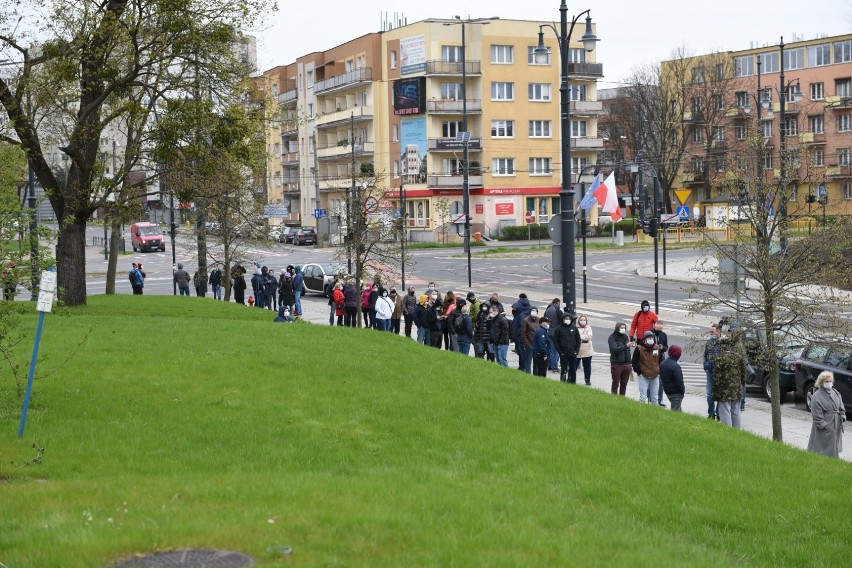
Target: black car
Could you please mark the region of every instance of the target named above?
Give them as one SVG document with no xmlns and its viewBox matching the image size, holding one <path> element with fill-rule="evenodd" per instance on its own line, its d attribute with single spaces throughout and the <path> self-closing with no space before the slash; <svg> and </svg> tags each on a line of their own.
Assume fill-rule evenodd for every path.
<svg viewBox="0 0 852 568">
<path fill-rule="evenodd" d="M 307 244 L 311 244 L 315 245 L 317 242 L 317 235 L 315 229 L 308 227 L 303 227 L 293 234 L 292 243 L 297 246 Z"/>
<path fill-rule="evenodd" d="M 796 369 L 795 376 L 796 388 L 805 400 L 806 408 L 810 411 L 810 399 L 816 390 L 816 381 L 820 373 L 824 371 L 831 371 L 834 375 L 834 387 L 841 396 L 848 413 L 852 413 L 852 342 L 839 340 L 837 341 L 815 341 L 808 344 L 795 364 Z"/>
<path fill-rule="evenodd" d="M 281 231 L 279 238 L 279 242 L 288 243 L 293 243 L 293 237 L 303 228 L 299 227 L 286 227 Z"/>
<path fill-rule="evenodd" d="M 802 338 L 803 334 L 799 330 L 793 329 L 778 330 L 775 335 L 778 360 L 780 396 L 780 402 L 785 402 L 788 393 L 796 391 L 795 376 L 795 362 L 801 355 L 805 342 Z M 765 344 L 765 330 L 758 325 L 754 326 L 744 326 L 743 332 L 745 345 L 750 365 L 746 383 L 747 387 L 758 388 L 771 401 L 771 382 L 764 354 Z"/>
</svg>

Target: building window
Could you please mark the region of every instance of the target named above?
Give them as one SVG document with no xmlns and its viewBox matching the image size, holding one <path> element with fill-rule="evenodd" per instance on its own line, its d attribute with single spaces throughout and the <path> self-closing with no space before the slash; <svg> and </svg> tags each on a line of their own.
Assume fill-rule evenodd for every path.
<svg viewBox="0 0 852 568">
<path fill-rule="evenodd" d="M 801 165 L 799 149 L 795 148 L 790 150 L 789 151 L 789 160 L 792 165 L 793 169 L 798 169 Z"/>
<path fill-rule="evenodd" d="M 585 49 L 581 48 L 569 48 L 569 63 L 586 63 L 587 59 L 586 60 L 587 53 Z"/>
<path fill-rule="evenodd" d="M 491 99 L 497 101 L 510 101 L 514 100 L 514 83 L 510 82 L 491 82 Z"/>
<path fill-rule="evenodd" d="M 764 154 L 763 159 L 763 164 L 764 170 L 770 170 L 774 167 L 773 166 L 772 154 L 768 152 Z"/>
<path fill-rule="evenodd" d="M 529 123 L 529 138 L 549 138 L 552 136 L 551 129 L 552 120 L 531 120 Z"/>
<path fill-rule="evenodd" d="M 714 129 L 714 140 L 717 142 L 724 142 L 725 138 L 725 128 L 722 126 L 715 126 Z"/>
<path fill-rule="evenodd" d="M 461 62 L 461 46 L 449 45 L 443 45 L 442 48 L 442 62 Z"/>
<path fill-rule="evenodd" d="M 714 107 L 715 111 L 720 111 L 724 110 L 725 102 L 724 95 L 720 94 L 713 95 Z"/>
<path fill-rule="evenodd" d="M 716 158 L 715 163 L 716 172 L 724 172 L 726 168 L 726 161 L 724 156 L 720 156 Z"/>
<path fill-rule="evenodd" d="M 785 122 L 782 126 L 782 135 L 789 136 L 796 136 L 798 133 L 798 127 L 797 120 L 794 116 L 793 118 L 786 118 Z"/>
<path fill-rule="evenodd" d="M 839 114 L 837 117 L 837 132 L 849 132 L 852 128 L 852 115 L 848 114 Z"/>
<path fill-rule="evenodd" d="M 392 134 L 393 142 L 398 143 L 399 141 L 399 125 L 397 124 L 393 124 L 392 129 Z"/>
<path fill-rule="evenodd" d="M 314 103 L 308 103 L 307 107 L 308 109 L 308 118 L 313 118 L 314 116 Z"/>
<path fill-rule="evenodd" d="M 842 191 L 844 200 L 852 200 L 852 182 L 844 182 Z"/>
<path fill-rule="evenodd" d="M 587 121 L 583 120 L 575 120 L 571 122 L 571 137 L 575 138 L 588 136 L 588 125 Z"/>
<path fill-rule="evenodd" d="M 529 100 L 532 101 L 547 102 L 551 101 L 551 84 L 547 83 L 529 83 Z"/>
<path fill-rule="evenodd" d="M 824 150 L 816 148 L 812 150 L 812 159 L 814 166 L 818 166 L 820 167 L 824 166 Z"/>
<path fill-rule="evenodd" d="M 569 93 L 569 100 L 574 101 L 583 101 L 587 100 L 587 86 L 583 84 L 574 84 L 570 86 Z"/>
<path fill-rule="evenodd" d="M 740 141 L 745 140 L 748 130 L 746 125 L 737 125 L 735 128 L 736 139 Z"/>
<path fill-rule="evenodd" d="M 737 107 L 742 108 L 748 105 L 749 101 L 749 96 L 747 92 L 740 91 L 736 93 L 736 103 Z"/>
<path fill-rule="evenodd" d="M 528 46 L 528 64 L 533 65 L 551 65 L 551 52 L 548 48 L 546 55 L 546 59 L 541 63 L 536 62 L 535 50 L 538 46 Z"/>
<path fill-rule="evenodd" d="M 514 138 L 514 120 L 492 120 L 491 125 L 491 136 L 494 138 Z"/>
<path fill-rule="evenodd" d="M 441 98 L 447 100 L 461 100 L 463 97 L 463 85 L 460 83 L 441 83 Z"/>
<path fill-rule="evenodd" d="M 725 63 L 718 63 L 716 66 L 716 81 L 720 81 L 725 79 L 727 75 L 726 67 Z"/>
<path fill-rule="evenodd" d="M 704 160 L 699 157 L 693 157 L 691 161 L 692 167 L 692 173 L 702 173 L 704 170 Z"/>
<path fill-rule="evenodd" d="M 514 64 L 514 46 L 510 45 L 491 45 L 491 64 Z"/>
<path fill-rule="evenodd" d="M 696 114 L 702 113 L 704 109 L 704 101 L 703 97 L 692 97 L 692 112 Z"/>
<path fill-rule="evenodd" d="M 821 82 L 817 83 L 811 83 L 810 86 L 811 100 L 824 100 L 825 96 L 824 83 Z"/>
<path fill-rule="evenodd" d="M 692 83 L 696 84 L 700 84 L 705 82 L 705 70 L 704 66 L 699 66 L 692 69 Z"/>
<path fill-rule="evenodd" d="M 776 50 L 776 52 L 761 54 L 761 74 L 774 73 L 780 71 L 779 62 L 779 54 Z"/>
<path fill-rule="evenodd" d="M 735 71 L 737 77 L 750 76 L 754 74 L 754 60 L 753 56 L 743 56 L 741 57 L 737 57 L 735 63 Z"/>
<path fill-rule="evenodd" d="M 515 176 L 515 158 L 493 158 L 492 163 L 492 176 Z"/>
<path fill-rule="evenodd" d="M 824 134 L 824 115 L 818 115 L 809 117 L 810 131 L 815 134 Z"/>
<path fill-rule="evenodd" d="M 840 42 L 834 42 L 834 64 L 849 62 L 852 61 L 852 39 Z"/>
<path fill-rule="evenodd" d="M 455 138 L 462 129 L 462 121 L 446 121 L 442 123 L 442 137 L 447 138 Z"/>
<path fill-rule="evenodd" d="M 571 172 L 573 175 L 577 175 L 581 173 L 589 164 L 589 159 L 585 157 L 579 158 L 572 158 L 571 168 Z M 556 199 L 555 211 L 559 209 L 558 204 L 558 198 L 554 198 Z"/>
<path fill-rule="evenodd" d="M 790 188 L 790 192 L 789 201 L 793 202 L 798 201 L 798 194 L 799 186 L 797 185 L 791 185 Z"/>
<path fill-rule="evenodd" d="M 835 91 L 837 96 L 842 97 L 848 97 L 852 96 L 852 82 L 848 77 L 843 79 L 839 79 L 835 81 Z"/>
<path fill-rule="evenodd" d="M 279 143 L 275 143 L 274 146 L 274 157 L 278 159 L 281 155 L 281 144 Z"/>
<path fill-rule="evenodd" d="M 698 127 L 693 127 L 692 135 L 693 143 L 704 143 L 704 132 L 702 128 Z"/>
<path fill-rule="evenodd" d="M 830 48 L 829 44 L 821 44 L 823 45 L 812 46 L 808 47 L 808 66 L 813 67 L 829 65 L 830 63 Z"/>
<path fill-rule="evenodd" d="M 551 158 L 529 158 L 529 171 L 530 175 L 552 175 Z"/>
<path fill-rule="evenodd" d="M 400 162 L 396 159 L 393 163 L 393 177 L 394 179 L 398 179 L 400 174 Z"/>
<path fill-rule="evenodd" d="M 838 148 L 838 165 L 842 166 L 846 166 L 850 165 L 850 148 Z"/>
<path fill-rule="evenodd" d="M 761 132 L 764 139 L 770 139 L 772 136 L 773 124 L 773 120 L 766 120 L 761 123 Z"/>
<path fill-rule="evenodd" d="M 307 87 L 311 89 L 314 85 L 314 74 L 313 70 L 308 70 L 306 74 L 307 82 Z"/>
<path fill-rule="evenodd" d="M 804 68 L 804 60 L 805 56 L 804 52 L 804 48 L 798 48 L 792 49 L 785 50 L 784 57 L 784 64 L 785 70 L 795 70 Z"/>
<path fill-rule="evenodd" d="M 390 53 L 390 68 L 392 69 L 396 69 L 397 67 L 397 52 L 393 49 Z"/>
<path fill-rule="evenodd" d="M 282 184 L 282 172 L 278 171 L 280 172 L 275 172 L 274 178 L 275 184 L 276 187 L 280 187 Z"/>
</svg>

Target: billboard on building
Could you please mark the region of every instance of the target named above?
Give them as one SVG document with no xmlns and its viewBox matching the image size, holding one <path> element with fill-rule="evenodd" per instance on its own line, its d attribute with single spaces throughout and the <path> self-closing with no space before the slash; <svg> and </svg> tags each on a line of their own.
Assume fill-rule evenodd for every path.
<svg viewBox="0 0 852 568">
<path fill-rule="evenodd" d="M 425 113 L 425 107 L 426 77 L 405 78 L 394 81 L 393 90 L 393 106 L 395 115 L 413 115 Z"/>
<path fill-rule="evenodd" d="M 401 146 L 403 150 L 402 163 L 402 173 L 405 183 L 426 183 L 427 145 L 427 126 L 425 117 L 401 119 L 400 130 Z"/>
<path fill-rule="evenodd" d="M 426 61 L 426 40 L 425 35 L 419 35 L 400 39 L 400 46 L 401 68 L 401 75 L 420 73 L 425 71 Z"/>
</svg>

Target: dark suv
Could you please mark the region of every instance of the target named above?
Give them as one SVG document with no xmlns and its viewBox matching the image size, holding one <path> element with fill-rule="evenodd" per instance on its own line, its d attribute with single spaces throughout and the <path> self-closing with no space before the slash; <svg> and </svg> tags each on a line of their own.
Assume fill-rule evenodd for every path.
<svg viewBox="0 0 852 568">
<path fill-rule="evenodd" d="M 292 243 L 297 246 L 305 244 L 311 244 L 315 245 L 317 242 L 317 235 L 315 229 L 308 227 L 303 227 L 293 234 Z"/>
<path fill-rule="evenodd" d="M 778 361 L 780 396 L 780 402 L 785 402 L 788 392 L 796 391 L 795 374 L 795 362 L 801 355 L 805 342 L 798 331 L 793 329 L 786 329 L 775 332 Z M 766 398 L 771 400 L 771 385 L 764 353 L 765 347 L 765 330 L 758 326 L 746 326 L 743 332 L 745 345 L 748 356 L 750 366 L 746 384 L 750 387 L 759 388 Z"/>
<path fill-rule="evenodd" d="M 817 378 L 822 371 L 831 371 L 834 375 L 834 384 L 835 388 L 841 396 L 848 413 L 852 411 L 852 343 L 843 341 L 825 342 L 815 342 L 808 343 L 801 356 L 796 362 L 796 371 L 795 378 L 797 391 L 803 396 L 807 410 L 811 410 L 810 401 L 812 396 L 816 389 L 815 385 Z"/>
</svg>

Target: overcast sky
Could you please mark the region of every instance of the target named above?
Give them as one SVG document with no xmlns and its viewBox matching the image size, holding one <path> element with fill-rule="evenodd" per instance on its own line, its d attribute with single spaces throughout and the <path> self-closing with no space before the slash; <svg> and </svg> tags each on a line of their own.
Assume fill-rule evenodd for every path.
<svg viewBox="0 0 852 568">
<path fill-rule="evenodd" d="M 597 60 L 604 65 L 604 79 L 600 84 L 601 88 L 612 87 L 638 65 L 667 59 L 674 47 L 684 45 L 695 53 L 741 50 L 754 45 L 777 44 L 783 34 L 785 42 L 792 42 L 793 34 L 810 40 L 820 34 L 837 35 L 852 32 L 852 0 L 763 1 L 747 0 L 599 0 L 595 2 L 569 2 L 569 17 L 590 7 L 599 39 Z M 322 51 L 368 33 L 380 31 L 383 13 L 388 12 L 389 19 L 404 6 L 404 16 L 411 23 L 428 18 L 447 18 L 458 15 L 476 18 L 496 16 L 506 19 L 558 21 L 560 0 L 493 0 L 473 2 L 469 0 L 432 0 L 404 3 L 370 0 L 355 2 L 297 2 L 293 0 L 279 0 L 280 10 L 269 19 L 266 29 L 255 31 L 258 38 L 258 63 L 261 70 L 292 62 L 298 57 L 314 51 Z M 575 29 L 574 35 L 582 35 L 584 29 Z"/>
</svg>

